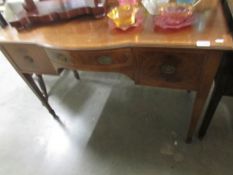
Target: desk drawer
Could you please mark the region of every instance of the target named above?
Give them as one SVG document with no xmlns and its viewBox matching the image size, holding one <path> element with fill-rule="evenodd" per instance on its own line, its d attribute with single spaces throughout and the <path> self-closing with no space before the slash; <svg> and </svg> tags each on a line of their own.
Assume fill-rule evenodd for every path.
<svg viewBox="0 0 233 175">
<path fill-rule="evenodd" d="M 205 60 L 205 53 L 193 52 L 177 51 L 173 50 L 168 52 L 169 51 L 162 51 L 151 49 L 140 49 L 142 50 L 135 51 L 141 65 L 139 77 L 139 82 L 142 84 L 160 86 L 164 87 L 183 88 L 187 88 L 191 89 L 196 90 L 198 86 L 198 82 L 199 82 L 203 64 Z"/>
<path fill-rule="evenodd" d="M 49 56 L 57 67 L 66 67 L 70 68 L 73 67 L 78 69 L 98 71 L 113 71 L 115 70 L 127 68 L 132 66 L 133 64 L 133 60 L 131 54 L 130 49 L 115 49 L 117 50 L 97 51 L 65 51 L 47 50 L 47 52 Z"/>
<path fill-rule="evenodd" d="M 42 48 L 33 45 L 25 44 L 4 44 L 4 46 L 3 46 L 7 53 L 20 70 L 25 73 L 34 73 L 43 74 L 41 73 L 48 74 L 56 74 L 56 72 L 49 59 L 45 52 Z"/>
</svg>

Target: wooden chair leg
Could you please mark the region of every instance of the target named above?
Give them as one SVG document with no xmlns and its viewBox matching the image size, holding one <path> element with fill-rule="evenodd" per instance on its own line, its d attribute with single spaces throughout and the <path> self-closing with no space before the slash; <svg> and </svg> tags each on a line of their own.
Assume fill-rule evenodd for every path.
<svg viewBox="0 0 233 175">
<path fill-rule="evenodd" d="M 40 88 L 42 91 L 45 98 L 48 99 L 48 95 L 44 81 L 42 75 L 36 74 L 38 81 L 38 85 L 39 83 Z"/>
<path fill-rule="evenodd" d="M 73 73 L 76 79 L 80 80 L 80 77 L 78 71 L 74 70 L 73 69 Z"/>
<path fill-rule="evenodd" d="M 214 90 L 211 97 L 210 101 L 205 114 L 204 117 L 203 121 L 199 130 L 198 136 L 200 140 L 201 139 L 205 136 L 205 135 L 212 119 L 216 110 L 217 107 L 220 101 L 222 96 L 222 92 L 217 90 L 219 89 L 218 88 L 214 88 Z"/>
</svg>

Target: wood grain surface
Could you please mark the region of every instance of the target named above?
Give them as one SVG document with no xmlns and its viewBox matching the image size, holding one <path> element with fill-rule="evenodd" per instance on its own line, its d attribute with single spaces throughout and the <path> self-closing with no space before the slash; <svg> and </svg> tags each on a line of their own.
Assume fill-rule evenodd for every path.
<svg viewBox="0 0 233 175">
<path fill-rule="evenodd" d="M 18 32 L 13 28 L 9 27 L 6 29 L 0 29 L 0 43 L 8 42 L 15 43 L 29 43 L 45 47 L 62 49 L 79 50 L 97 50 L 127 47 L 155 47 L 178 48 L 214 49 L 223 50 L 229 50 L 233 48 L 233 44 L 231 35 L 228 30 L 221 5 L 219 6 L 215 13 L 210 14 L 206 13 L 199 16 L 197 24 L 192 27 L 177 31 L 170 32 L 154 31 L 153 22 L 153 17 L 146 14 L 143 26 L 124 32 L 114 30 L 110 30 L 108 26 L 108 19 L 106 18 L 95 20 L 91 18 L 84 18 L 58 24 L 40 27 L 30 30 L 22 32 Z"/>
</svg>

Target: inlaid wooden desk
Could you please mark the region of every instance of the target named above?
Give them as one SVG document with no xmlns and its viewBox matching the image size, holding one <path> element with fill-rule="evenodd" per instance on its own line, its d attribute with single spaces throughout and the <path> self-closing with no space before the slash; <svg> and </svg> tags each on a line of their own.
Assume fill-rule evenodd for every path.
<svg viewBox="0 0 233 175">
<path fill-rule="evenodd" d="M 221 7 L 208 18 L 207 15 L 201 15 L 199 21 L 195 27 L 187 28 L 181 31 L 171 32 L 154 32 L 153 27 L 153 17 L 147 16 L 142 27 L 138 29 L 134 29 L 124 33 L 110 30 L 106 18 L 98 20 L 88 19 L 79 19 L 64 23 L 36 28 L 32 30 L 19 33 L 14 28 L 8 28 L 0 31 L 0 43 L 2 51 L 19 74 L 42 102 L 52 115 L 58 120 L 57 116 L 42 93 L 36 85 L 32 78 L 32 74 L 51 74 L 55 75 L 63 68 L 78 70 L 109 72 L 118 72 L 126 75 L 135 81 L 135 84 L 192 90 L 197 92 L 187 136 L 187 141 L 191 141 L 204 106 L 210 88 L 220 62 L 222 53 L 228 50 L 232 49 L 233 44 L 231 36 L 228 31 Z"/>
</svg>

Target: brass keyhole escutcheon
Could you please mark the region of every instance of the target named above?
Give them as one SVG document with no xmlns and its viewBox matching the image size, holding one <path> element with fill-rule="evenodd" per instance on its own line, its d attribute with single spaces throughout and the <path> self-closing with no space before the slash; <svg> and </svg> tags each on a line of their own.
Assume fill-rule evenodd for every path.
<svg viewBox="0 0 233 175">
<path fill-rule="evenodd" d="M 32 63 L 34 62 L 33 58 L 29 56 L 24 56 L 24 58 L 27 62 Z"/>
<path fill-rule="evenodd" d="M 68 60 L 66 56 L 62 54 L 58 54 L 57 57 L 58 60 L 62 62 L 67 62 Z"/>
<path fill-rule="evenodd" d="M 161 65 L 160 69 L 162 74 L 169 75 L 175 74 L 176 72 L 176 67 L 173 65 L 168 64 L 165 64 Z"/>
<path fill-rule="evenodd" d="M 105 65 L 112 64 L 112 58 L 108 56 L 102 56 L 98 58 L 98 63 L 101 64 Z"/>
</svg>

